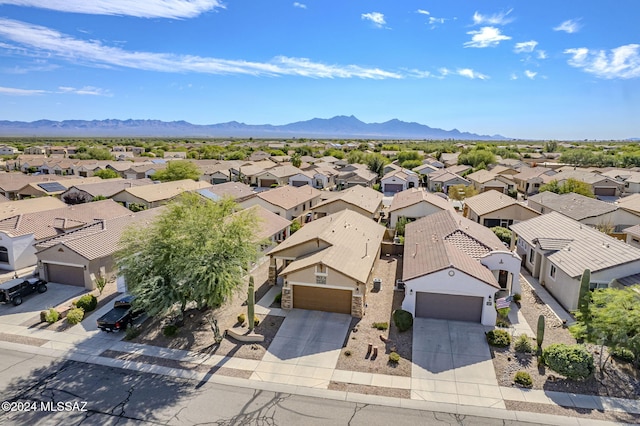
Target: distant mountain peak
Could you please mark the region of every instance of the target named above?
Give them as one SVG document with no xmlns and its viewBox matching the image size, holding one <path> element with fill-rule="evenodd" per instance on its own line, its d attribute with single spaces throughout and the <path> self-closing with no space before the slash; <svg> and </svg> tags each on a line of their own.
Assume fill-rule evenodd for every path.
<svg viewBox="0 0 640 426">
<path fill-rule="evenodd" d="M 136 119 L 74 120 L 54 121 L 44 119 L 32 122 L 0 121 L 0 136 L 23 136 L 114 137 L 244 137 L 266 138 L 273 137 L 290 138 L 294 137 L 372 139 L 423 139 L 500 140 L 505 138 L 499 135 L 481 135 L 464 132 L 454 129 L 448 131 L 413 122 L 405 122 L 395 118 L 382 123 L 365 123 L 353 115 L 339 115 L 329 118 L 315 118 L 283 125 L 250 125 L 236 121 L 207 125 L 195 125 L 183 120 L 168 122 L 150 119 Z"/>
</svg>

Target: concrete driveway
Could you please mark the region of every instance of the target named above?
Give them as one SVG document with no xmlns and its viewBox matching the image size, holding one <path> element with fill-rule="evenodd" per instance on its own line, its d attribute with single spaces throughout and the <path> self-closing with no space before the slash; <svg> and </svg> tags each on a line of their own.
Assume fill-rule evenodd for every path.
<svg viewBox="0 0 640 426">
<path fill-rule="evenodd" d="M 250 379 L 256 380 L 305 386 L 310 387 L 327 388 L 345 340 L 351 320 L 351 315 L 307 310 L 292 309 L 287 315 L 276 336 Z"/>
<path fill-rule="evenodd" d="M 416 318 L 413 325 L 412 378 L 412 398 L 437 402 L 500 408 L 505 408 L 501 393 L 497 382 L 489 348 L 484 333 L 488 328 L 476 323 Z"/>
<path fill-rule="evenodd" d="M 0 324 L 19 325 L 39 315 L 40 311 L 57 306 L 66 301 L 79 296 L 87 292 L 85 288 L 81 287 L 52 283 L 47 283 L 48 291 L 42 294 L 34 293 L 23 298 L 23 303 L 17 307 L 10 304 L 0 304 Z"/>
</svg>

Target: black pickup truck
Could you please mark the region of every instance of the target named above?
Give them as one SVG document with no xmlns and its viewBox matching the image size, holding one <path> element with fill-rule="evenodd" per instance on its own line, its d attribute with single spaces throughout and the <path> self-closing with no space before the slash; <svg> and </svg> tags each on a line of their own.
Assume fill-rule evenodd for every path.
<svg viewBox="0 0 640 426">
<path fill-rule="evenodd" d="M 108 312 L 97 320 L 98 328 L 104 331 L 111 332 L 126 329 L 129 324 L 132 324 L 134 319 L 143 312 L 139 310 L 134 310 L 132 306 L 133 296 L 127 296 L 115 301 L 113 309 Z"/>
</svg>

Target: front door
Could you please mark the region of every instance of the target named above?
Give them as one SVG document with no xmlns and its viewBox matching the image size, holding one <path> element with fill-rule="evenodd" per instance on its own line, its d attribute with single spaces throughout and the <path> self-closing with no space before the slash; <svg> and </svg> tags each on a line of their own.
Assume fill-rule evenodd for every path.
<svg viewBox="0 0 640 426">
<path fill-rule="evenodd" d="M 507 289 L 508 281 L 508 272 L 504 270 L 500 270 L 499 273 L 498 282 L 500 286 L 501 289 Z"/>
</svg>

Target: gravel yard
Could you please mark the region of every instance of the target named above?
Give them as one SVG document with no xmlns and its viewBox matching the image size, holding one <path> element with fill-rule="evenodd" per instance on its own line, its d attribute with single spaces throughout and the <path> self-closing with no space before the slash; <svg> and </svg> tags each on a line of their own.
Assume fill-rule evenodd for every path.
<svg viewBox="0 0 640 426">
<path fill-rule="evenodd" d="M 348 339 L 336 366 L 337 369 L 380 374 L 403 376 L 411 376 L 411 358 L 412 330 L 400 333 L 392 322 L 392 310 L 400 308 L 404 296 L 404 292 L 394 290 L 394 282 L 400 277 L 402 269 L 402 257 L 382 256 L 375 262 L 372 277 L 382 279 L 381 291 L 374 291 L 372 282 L 368 283 L 366 301 L 367 305 L 364 318 L 353 320 L 349 331 Z M 400 355 L 400 361 L 396 363 L 389 363 L 389 354 L 393 351 Z M 372 357 L 368 351 L 369 344 L 378 348 L 378 357 Z M 389 327 L 385 330 L 379 330 L 373 327 L 373 323 L 386 323 Z"/>
</svg>

